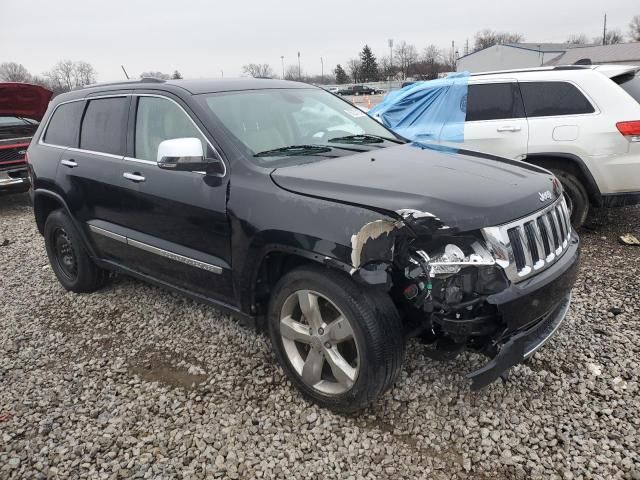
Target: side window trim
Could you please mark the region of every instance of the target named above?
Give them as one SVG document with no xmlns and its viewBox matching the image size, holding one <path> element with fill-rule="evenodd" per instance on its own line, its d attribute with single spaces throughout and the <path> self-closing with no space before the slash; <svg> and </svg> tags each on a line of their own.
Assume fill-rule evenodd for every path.
<svg viewBox="0 0 640 480">
<path fill-rule="evenodd" d="M 121 94 L 105 95 L 88 97 L 84 98 L 85 103 L 81 117 L 78 133 L 77 146 L 76 148 L 69 148 L 73 151 L 82 152 L 121 159 L 125 157 L 127 145 L 126 146 L 127 137 L 126 139 L 128 128 L 128 114 L 127 117 L 127 124 L 124 126 L 125 132 L 123 143 L 120 147 L 122 148 L 123 154 L 116 154 L 80 148 L 80 144 L 82 136 L 82 130 L 86 113 L 90 103 L 94 100 L 99 100 L 107 98 L 127 98 L 130 104 L 131 100 L 131 95 L 126 93 Z M 129 104 L 126 109 L 129 110 Z"/>
<path fill-rule="evenodd" d="M 227 173 L 227 165 L 219 151 L 214 146 L 191 116 L 180 103 L 168 96 L 159 94 L 139 93 L 134 92 L 130 94 L 133 97 L 137 97 L 135 100 L 135 108 L 133 114 L 133 120 L 129 128 L 133 131 L 132 140 L 132 144 L 135 145 L 135 131 L 137 120 L 137 109 L 140 97 L 150 97 L 159 98 L 170 101 L 177 106 L 188 119 L 207 143 L 207 144 L 222 162 L 224 166 L 224 172 L 218 176 L 225 177 Z M 126 156 L 124 160 L 156 165 L 156 162 L 144 159 L 140 159 L 135 157 Z M 129 149 L 127 153 L 131 153 L 135 154 L 133 149 Z"/>
<path fill-rule="evenodd" d="M 50 123 L 56 112 L 61 106 L 77 102 L 85 102 L 86 98 L 82 98 L 78 99 L 75 99 L 59 103 L 54 109 L 48 117 L 43 127 L 38 139 L 38 145 L 64 149 L 68 149 L 75 148 L 77 151 L 77 146 L 79 146 L 80 131 L 82 119 L 84 115 L 84 110 L 86 109 L 86 105 L 83 106 L 83 112 L 80 119 L 80 123 L 78 126 L 78 130 L 76 136 L 75 143 L 76 147 L 72 147 L 50 143 L 49 143 L 44 140 L 48 131 Z"/>
<path fill-rule="evenodd" d="M 595 101 L 577 84 L 574 81 L 561 79 L 563 80 L 517 80 L 518 84 L 529 83 L 539 83 L 543 82 L 550 83 L 564 83 L 569 84 L 576 88 L 580 94 L 584 97 L 594 110 L 593 112 L 573 114 L 550 115 L 529 117 L 526 111 L 526 103 L 524 106 L 526 118 L 552 118 L 575 117 L 584 116 L 599 115 L 601 111 Z M 522 99 L 524 105 L 524 95 L 521 94 Z"/>
<path fill-rule="evenodd" d="M 501 84 L 510 84 L 514 92 L 516 92 L 519 98 L 520 104 L 520 108 L 522 115 L 515 117 L 514 116 L 507 118 L 492 119 L 470 120 L 465 120 L 465 123 L 490 122 L 501 122 L 519 120 L 526 120 L 527 118 L 525 109 L 524 105 L 524 101 L 520 89 L 518 80 L 502 80 L 485 82 L 469 83 L 467 87 L 476 86 L 488 85 Z"/>
</svg>

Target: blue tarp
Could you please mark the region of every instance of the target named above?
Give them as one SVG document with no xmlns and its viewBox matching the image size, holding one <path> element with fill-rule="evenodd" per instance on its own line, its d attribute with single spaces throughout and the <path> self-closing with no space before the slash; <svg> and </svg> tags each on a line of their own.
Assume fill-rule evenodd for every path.
<svg viewBox="0 0 640 480">
<path fill-rule="evenodd" d="M 464 142 L 464 125 L 466 114 L 466 106 L 469 72 L 449 74 L 446 78 L 429 81 L 417 82 L 399 90 L 390 92 L 381 103 L 372 108 L 368 113 L 373 116 L 379 118 L 383 124 L 405 138 L 421 143 L 437 143 L 442 141 L 457 142 Z"/>
</svg>

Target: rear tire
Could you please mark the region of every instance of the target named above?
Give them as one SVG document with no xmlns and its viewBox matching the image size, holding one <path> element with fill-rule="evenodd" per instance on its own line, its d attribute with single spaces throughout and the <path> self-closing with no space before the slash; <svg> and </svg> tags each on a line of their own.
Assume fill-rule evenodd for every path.
<svg viewBox="0 0 640 480">
<path fill-rule="evenodd" d="M 570 218 L 573 228 L 576 229 L 583 225 L 588 215 L 590 205 L 587 190 L 578 178 L 572 174 L 561 170 L 551 170 L 561 182 L 564 190 L 564 194 L 570 211 Z"/>
<path fill-rule="evenodd" d="M 405 344 L 403 336 L 402 325 L 397 309 L 386 292 L 364 288 L 342 273 L 315 266 L 304 266 L 290 272 L 279 281 L 272 292 L 268 318 L 269 333 L 276 357 L 289 378 L 307 399 L 323 407 L 339 412 L 355 412 L 373 402 L 392 386 L 401 370 Z M 313 304 L 318 308 L 308 308 Z"/>
<path fill-rule="evenodd" d="M 61 208 L 54 211 L 47 217 L 44 228 L 44 235 L 47 254 L 53 271 L 64 288 L 77 293 L 92 292 L 103 286 L 108 278 L 108 272 L 96 266 L 85 250 L 82 240 L 70 218 Z"/>
</svg>

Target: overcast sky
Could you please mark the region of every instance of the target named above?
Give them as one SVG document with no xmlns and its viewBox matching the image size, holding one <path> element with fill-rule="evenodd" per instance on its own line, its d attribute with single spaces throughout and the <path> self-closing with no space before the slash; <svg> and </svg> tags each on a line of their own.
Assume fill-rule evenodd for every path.
<svg viewBox="0 0 640 480">
<path fill-rule="evenodd" d="M 269 63 L 278 74 L 281 70 L 281 55 L 285 56 L 285 65 L 297 63 L 297 51 L 301 52 L 302 68 L 305 73 L 320 74 L 322 56 L 326 72 L 356 55 L 365 43 L 369 44 L 376 55 L 388 55 L 388 38 L 414 43 L 420 52 L 428 43 L 449 48 L 453 39 L 462 54 L 466 38 L 472 44 L 475 31 L 487 28 L 518 32 L 531 42 L 562 42 L 571 34 L 584 33 L 590 38 L 601 34 L 603 17 L 606 8 L 609 27 L 627 32 L 630 19 L 640 12 L 640 0 L 545 0 L 527 1 L 471 0 L 401 0 L 361 0 L 356 2 L 343 0 L 283 0 L 279 1 L 215 0 L 0 0 L 0 60 L 22 63 L 32 73 L 43 73 L 61 59 L 83 60 L 92 64 L 97 71 L 99 81 L 122 79 L 121 63 L 133 77 L 150 70 L 169 72 L 178 69 L 186 78 L 221 77 L 239 76 L 244 63 Z"/>
</svg>

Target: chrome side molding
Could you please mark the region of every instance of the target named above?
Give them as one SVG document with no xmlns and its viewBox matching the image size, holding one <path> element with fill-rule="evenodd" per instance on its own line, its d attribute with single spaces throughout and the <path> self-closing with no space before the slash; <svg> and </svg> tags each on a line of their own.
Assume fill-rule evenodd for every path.
<svg viewBox="0 0 640 480">
<path fill-rule="evenodd" d="M 105 229 L 89 224 L 89 230 L 97 234 L 128 245 L 159 256 L 181 263 L 217 274 L 224 272 L 222 267 L 188 257 L 138 241 Z"/>
</svg>

